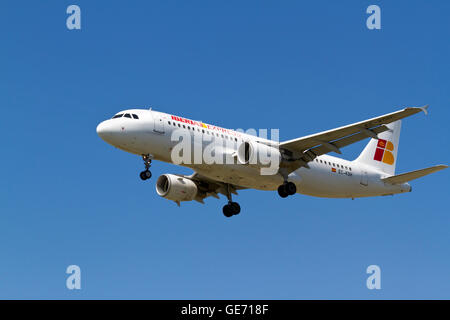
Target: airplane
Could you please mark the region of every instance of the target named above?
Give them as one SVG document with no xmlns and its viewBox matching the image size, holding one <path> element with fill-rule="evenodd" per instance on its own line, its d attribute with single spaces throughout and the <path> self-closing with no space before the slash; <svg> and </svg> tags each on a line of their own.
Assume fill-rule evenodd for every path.
<svg viewBox="0 0 450 320">
<path fill-rule="evenodd" d="M 226 196 L 228 201 L 223 207 L 223 214 L 228 218 L 241 213 L 240 205 L 232 200 L 232 194 L 237 195 L 237 191 L 250 188 L 269 191 L 277 190 L 280 197 L 285 198 L 296 193 L 318 197 L 331 198 L 352 198 L 393 195 L 412 191 L 412 186 L 407 182 L 449 167 L 445 164 L 395 175 L 401 126 L 401 119 L 422 112 L 428 115 L 428 106 L 422 107 L 410 107 L 363 121 L 291 140 L 280 142 L 162 112 L 150 109 L 131 109 L 120 111 L 111 118 L 100 123 L 96 129 L 98 135 L 107 143 L 119 149 L 142 157 L 146 169 L 139 174 L 142 181 L 151 178 L 150 166 L 153 160 L 178 164 L 193 169 L 194 173 L 188 176 L 179 174 L 163 174 L 156 180 L 156 191 L 159 196 L 176 202 L 179 207 L 181 202 L 194 200 L 204 204 L 204 198 L 211 197 L 219 198 L 219 194 Z M 331 152 L 341 154 L 341 148 L 370 137 L 369 142 L 359 156 L 352 162 L 327 154 Z M 188 151 L 189 147 L 203 150 L 209 148 L 210 154 L 227 161 L 207 161 L 201 157 L 206 153 L 200 153 L 200 161 L 192 161 L 193 157 Z M 271 174 L 262 174 L 262 170 L 270 165 L 257 160 L 261 154 L 270 155 L 277 165 Z M 178 148 L 183 140 L 185 149 L 177 154 L 183 156 L 186 151 L 184 161 L 174 160 L 174 150 Z"/>
</svg>

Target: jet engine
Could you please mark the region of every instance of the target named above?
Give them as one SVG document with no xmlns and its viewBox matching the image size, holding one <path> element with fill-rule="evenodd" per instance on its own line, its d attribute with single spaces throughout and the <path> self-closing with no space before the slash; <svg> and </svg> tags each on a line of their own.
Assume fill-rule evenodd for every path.
<svg viewBox="0 0 450 320">
<path fill-rule="evenodd" d="M 198 191 L 197 186 L 195 182 L 187 178 L 171 174 L 163 174 L 157 179 L 156 186 L 156 190 L 158 195 L 167 199 L 175 201 L 190 201 L 194 199 Z"/>
<path fill-rule="evenodd" d="M 238 148 L 237 153 L 237 159 L 240 164 L 247 164 L 261 166 L 268 165 L 272 161 L 277 161 L 278 164 L 281 159 L 281 155 L 278 148 L 274 147 L 261 143 L 256 143 L 248 141 L 244 141 Z"/>
</svg>

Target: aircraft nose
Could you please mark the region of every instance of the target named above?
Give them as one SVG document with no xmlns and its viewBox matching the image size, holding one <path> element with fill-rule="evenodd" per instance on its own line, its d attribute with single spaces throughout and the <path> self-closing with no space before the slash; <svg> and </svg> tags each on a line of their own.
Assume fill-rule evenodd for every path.
<svg viewBox="0 0 450 320">
<path fill-rule="evenodd" d="M 98 125 L 96 129 L 97 134 L 104 140 L 106 141 L 109 139 L 110 139 L 114 132 L 113 128 L 109 120 L 105 120 L 107 121 L 104 121 L 99 124 Z"/>
</svg>

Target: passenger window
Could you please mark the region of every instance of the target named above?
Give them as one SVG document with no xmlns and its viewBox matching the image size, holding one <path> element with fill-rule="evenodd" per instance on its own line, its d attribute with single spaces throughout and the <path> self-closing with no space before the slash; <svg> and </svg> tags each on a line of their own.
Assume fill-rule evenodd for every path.
<svg viewBox="0 0 450 320">
<path fill-rule="evenodd" d="M 202 129 L 202 133 L 205 133 L 205 131 L 206 130 Z"/>
<path fill-rule="evenodd" d="M 136 114 L 132 114 L 133 118 L 135 119 L 139 119 L 139 118 Z"/>
<path fill-rule="evenodd" d="M 131 115 L 127 113 L 127 114 L 124 115 L 124 117 L 131 118 Z"/>
<path fill-rule="evenodd" d="M 179 125 L 178 123 L 178 127 L 181 127 L 180 123 Z"/>
<path fill-rule="evenodd" d="M 172 122 L 168 121 L 168 124 L 171 125 L 171 123 Z"/>
</svg>

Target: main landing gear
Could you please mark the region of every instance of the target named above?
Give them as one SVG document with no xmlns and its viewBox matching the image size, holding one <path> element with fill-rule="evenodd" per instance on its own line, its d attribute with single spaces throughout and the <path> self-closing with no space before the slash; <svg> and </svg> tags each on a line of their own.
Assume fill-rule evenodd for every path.
<svg viewBox="0 0 450 320">
<path fill-rule="evenodd" d="M 228 204 L 224 205 L 223 210 L 223 214 L 228 218 L 234 215 L 236 215 L 240 213 L 240 206 L 237 202 L 233 202 L 229 201 Z"/>
<path fill-rule="evenodd" d="M 145 168 L 145 170 L 140 173 L 140 177 L 142 180 L 146 180 L 151 178 L 152 175 L 149 169 L 151 165 L 151 160 L 152 162 L 150 155 L 146 154 L 148 155 L 142 155 L 142 158 L 144 162 Z"/>
<path fill-rule="evenodd" d="M 239 204 L 237 202 L 233 202 L 232 199 L 229 185 L 227 185 L 227 192 L 228 204 L 224 205 L 223 210 L 223 212 L 224 216 L 228 218 L 234 215 L 235 215 L 239 214 L 241 209 Z"/>
<path fill-rule="evenodd" d="M 285 198 L 290 195 L 294 195 L 296 192 L 296 185 L 292 182 L 285 181 L 283 184 L 278 187 L 278 193 L 280 197 Z"/>
</svg>

